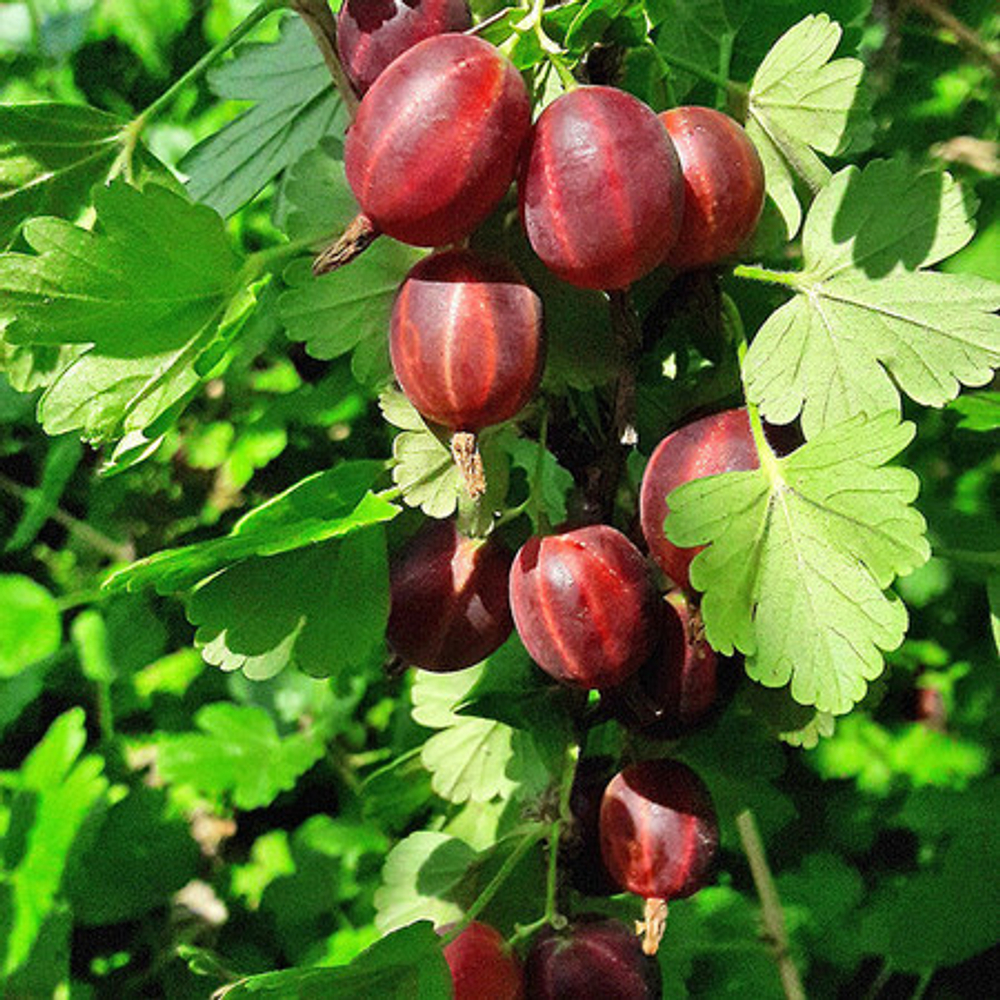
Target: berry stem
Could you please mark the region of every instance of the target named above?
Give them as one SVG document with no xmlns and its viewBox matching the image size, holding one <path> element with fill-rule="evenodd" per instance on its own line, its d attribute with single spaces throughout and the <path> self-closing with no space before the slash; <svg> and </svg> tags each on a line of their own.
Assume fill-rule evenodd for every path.
<svg viewBox="0 0 1000 1000">
<path fill-rule="evenodd" d="M 762 917 L 766 935 L 779 970 L 783 990 L 787 1000 L 805 1000 L 805 994 L 798 971 L 790 951 L 783 910 L 767 860 L 765 851 L 753 813 L 750 809 L 745 809 L 736 816 L 736 824 L 762 908 Z"/>
<path fill-rule="evenodd" d="M 456 938 L 461 932 L 479 916 L 527 853 L 544 838 L 546 829 L 543 824 L 535 824 L 530 827 L 517 845 L 500 866 L 496 873 L 459 921 L 441 939 L 445 946 Z"/>
<path fill-rule="evenodd" d="M 801 286 L 801 275 L 797 272 L 787 272 L 770 270 L 756 265 L 737 265 L 733 270 L 733 274 L 737 277 L 764 283 L 783 285 L 798 290 Z"/>
<path fill-rule="evenodd" d="M 291 0 L 291 7 L 303 20 L 310 29 L 319 48 L 350 119 L 353 120 L 359 103 L 359 99 L 343 68 L 337 48 L 336 39 L 336 22 L 327 0 Z"/>
</svg>

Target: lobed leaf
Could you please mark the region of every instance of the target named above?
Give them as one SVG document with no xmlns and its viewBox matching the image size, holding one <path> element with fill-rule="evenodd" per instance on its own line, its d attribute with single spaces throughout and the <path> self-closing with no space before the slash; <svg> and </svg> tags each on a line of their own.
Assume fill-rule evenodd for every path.
<svg viewBox="0 0 1000 1000">
<path fill-rule="evenodd" d="M 158 552 L 111 575 L 104 584 L 110 591 L 131 590 L 154 585 L 162 593 L 187 589 L 222 568 L 252 556 L 271 556 L 343 536 L 371 525 L 390 520 L 398 513 L 399 508 L 367 490 L 381 470 L 381 463 L 374 461 L 343 462 L 329 470 L 313 474 L 249 513 L 236 524 L 228 536 L 206 542 Z"/>
<path fill-rule="evenodd" d="M 168 784 L 188 784 L 203 794 L 230 795 L 237 808 L 249 810 L 269 805 L 280 792 L 292 789 L 297 781 L 324 753 L 323 741 L 315 731 L 279 736 L 273 720 L 262 708 L 220 702 L 203 706 L 194 717 L 201 733 L 160 734 L 156 742 L 158 772 Z"/>
<path fill-rule="evenodd" d="M 345 537 L 272 556 L 249 558 L 210 577 L 195 590 L 188 602 L 188 618 L 197 626 L 196 639 L 206 660 L 226 671 L 241 670 L 252 679 L 270 678 L 291 663 L 311 676 L 324 677 L 365 666 L 381 645 L 389 613 L 388 566 L 384 531 L 376 524 L 368 530 L 355 531 Z"/>
<path fill-rule="evenodd" d="M 807 439 L 859 413 L 873 416 L 887 409 L 899 410 L 899 389 L 923 405 L 941 406 L 958 395 L 962 385 L 985 385 L 1000 359 L 1000 285 L 975 277 L 917 270 L 960 248 L 972 234 L 970 210 L 950 177 L 915 173 L 899 161 L 874 161 L 863 172 L 852 166 L 838 173 L 816 199 L 805 227 L 803 241 L 805 270 L 791 280 L 798 296 L 771 315 L 756 335 L 746 357 L 745 374 L 749 398 L 760 405 L 763 416 L 774 423 L 788 423 L 800 414 Z"/>
<path fill-rule="evenodd" d="M 391 1000 L 436 1000 L 449 995 L 452 988 L 451 977 L 442 953 L 440 940 L 428 922 L 421 921 L 395 931 L 373 944 L 349 964 L 333 968 L 301 968 L 248 977 L 217 992 L 219 999 L 255 996 L 279 998 L 297 997 L 301 1000 L 323 1000 L 334 995 L 341 1000 L 370 1000 L 373 996 Z"/>
<path fill-rule="evenodd" d="M 881 467 L 911 440 L 914 428 L 890 412 L 870 420 L 860 417 L 825 430 L 790 455 L 757 470 L 696 479 L 672 492 L 665 530 L 672 541 L 681 546 L 710 545 L 691 563 L 692 584 L 704 592 L 702 611 L 710 644 L 720 652 L 744 651 L 748 675 L 771 688 L 790 683 L 794 700 L 832 714 L 846 713 L 884 667 L 881 652 L 900 645 L 908 618 L 902 603 L 883 592 L 895 578 L 922 565 L 930 556 L 923 517 L 910 505 L 917 494 L 918 479 L 910 470 Z"/>
<path fill-rule="evenodd" d="M 88 202 L 91 188 L 105 178 L 120 150 L 120 132 L 126 123 L 117 117 L 90 107 L 50 103 L 0 105 L 0 248 L 10 246 L 24 219 L 40 214 L 74 218 Z"/>
<path fill-rule="evenodd" d="M 859 88 L 864 66 L 857 58 L 830 60 L 841 38 L 841 27 L 826 14 L 809 15 L 779 38 L 763 61 L 751 82 L 746 130 L 757 147 L 763 161 L 766 189 L 781 213 L 789 238 L 797 234 L 801 221 L 801 209 L 794 188 L 796 176 L 806 181 L 815 191 L 829 179 L 829 172 L 815 152 L 833 155 L 844 146 L 849 123 L 865 110 Z"/>
<path fill-rule="evenodd" d="M 237 262 L 222 222 L 213 211 L 191 204 L 170 190 L 151 183 L 142 192 L 119 180 L 95 193 L 97 224 L 92 232 L 55 218 L 32 218 L 23 234 L 38 256 L 10 253 L 0 256 L 0 316 L 10 318 L 4 334 L 9 343 L 55 344 L 90 343 L 105 357 L 134 359 L 179 348 L 219 316 L 237 288 Z"/>
<path fill-rule="evenodd" d="M 12 678 L 56 651 L 60 644 L 62 629 L 58 605 L 55 598 L 42 586 L 25 575 L 0 575 L 0 678 Z"/>
<path fill-rule="evenodd" d="M 256 102 L 233 121 L 195 146 L 182 160 L 179 168 L 188 175 L 188 190 L 192 197 L 228 217 L 257 194 L 267 183 L 331 133 L 339 134 L 345 125 L 343 111 L 322 56 L 306 25 L 297 17 L 283 21 L 280 38 L 274 43 L 250 43 L 239 47 L 235 58 L 208 74 L 209 83 L 217 98 Z"/>
</svg>

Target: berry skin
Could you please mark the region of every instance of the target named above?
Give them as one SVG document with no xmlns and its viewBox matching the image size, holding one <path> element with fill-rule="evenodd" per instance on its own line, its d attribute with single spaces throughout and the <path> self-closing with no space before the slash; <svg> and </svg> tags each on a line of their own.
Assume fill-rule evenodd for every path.
<svg viewBox="0 0 1000 1000">
<path fill-rule="evenodd" d="M 676 147 L 684 177 L 684 210 L 678 238 L 666 256 L 666 263 L 677 269 L 689 269 L 715 263 L 735 253 L 754 230 L 764 203 L 764 171 L 757 149 L 740 125 L 723 113 L 707 107 L 686 106 L 659 114 Z"/>
<path fill-rule="evenodd" d="M 638 936 L 623 923 L 617 920 L 593 916 L 580 918 L 559 933 L 547 928 L 538 934 L 525 962 L 526 995 L 533 1000 L 658 1000 L 662 995 L 662 976 L 658 962 L 644 954 Z"/>
<path fill-rule="evenodd" d="M 565 684 L 591 689 L 601 689 L 619 684 L 643 662 L 656 642 L 656 596 L 643 556 L 624 535 L 607 525 L 593 525 L 548 536 L 531 538 L 516 555 L 510 576 L 510 602 L 516 628 L 530 655 L 546 672 Z"/>
<path fill-rule="evenodd" d="M 413 267 L 397 293 L 390 324 L 390 351 L 395 374 L 405 394 L 424 417 L 449 429 L 472 432 L 513 417 L 534 394 L 540 379 L 545 358 L 541 300 L 509 263 L 461 249 L 433 254 Z"/>
<path fill-rule="evenodd" d="M 670 900 L 689 896 L 702 887 L 710 877 L 719 839 L 715 810 L 706 786 L 690 768 L 678 761 L 648 760 L 627 767 L 612 779 L 603 796 L 599 821 L 602 855 L 609 874 L 624 889 L 647 899 Z"/>
<path fill-rule="evenodd" d="M 662 620 L 660 641 L 651 658 L 618 689 L 607 692 L 614 714 L 623 725 L 652 739 L 674 739 L 693 728 L 709 714 L 716 703 L 718 656 L 705 639 L 699 614 L 681 590 L 674 590 L 661 601 Z"/>
<path fill-rule="evenodd" d="M 724 472 L 752 470 L 759 467 L 759 458 L 746 409 L 732 409 L 697 420 L 671 433 L 660 442 L 647 463 L 640 488 L 640 517 L 643 534 L 653 559 L 676 585 L 690 591 L 689 566 L 700 547 L 678 548 L 665 537 L 662 526 L 669 510 L 666 497 L 674 488 L 695 479 Z"/>
<path fill-rule="evenodd" d="M 484 923 L 473 921 L 452 941 L 444 947 L 443 953 L 451 972 L 455 1000 L 520 1000 L 524 997 L 523 980 L 520 963 L 497 930 Z"/>
<path fill-rule="evenodd" d="M 387 66 L 398 56 L 423 39 L 447 32 L 461 32 L 471 27 L 471 14 L 466 0 L 344 0 L 337 16 L 337 48 L 346 73 L 358 94 L 363 95 Z"/>
<path fill-rule="evenodd" d="M 531 125 L 531 106 L 527 88 L 513 64 L 493 46 L 479 38 L 458 34 L 442 34 L 423 40 L 402 54 L 385 69 L 362 99 L 346 137 L 344 162 L 348 182 L 365 215 L 377 230 L 403 242 L 419 246 L 441 246 L 466 238 L 494 209 L 513 181 L 519 157 Z"/>
<path fill-rule="evenodd" d="M 390 567 L 391 610 L 386 635 L 391 646 L 406 663 L 437 672 L 450 672 L 478 663 L 502 645 L 513 629 L 507 591 L 511 552 L 494 537 L 479 541 L 459 534 L 452 520 L 428 522 L 395 556 Z"/>
<path fill-rule="evenodd" d="M 547 106 L 535 123 L 519 179 L 519 199 L 522 222 L 532 247 L 549 269 L 567 282 L 585 288 L 613 290 L 625 288 L 660 264 L 678 234 L 683 206 L 683 184 L 678 158 L 665 128 L 652 110 L 628 93 L 606 86 L 585 86 L 564 94 Z"/>
</svg>

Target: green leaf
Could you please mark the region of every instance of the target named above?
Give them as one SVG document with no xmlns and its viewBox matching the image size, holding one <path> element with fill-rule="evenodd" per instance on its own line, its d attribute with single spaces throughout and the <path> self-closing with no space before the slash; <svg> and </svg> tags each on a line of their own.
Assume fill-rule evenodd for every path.
<svg viewBox="0 0 1000 1000">
<path fill-rule="evenodd" d="M 950 734 L 938 732 L 920 723 L 908 723 L 891 729 L 864 715 L 854 714 L 839 722 L 836 734 L 817 748 L 814 758 L 816 767 L 825 778 L 853 779 L 861 790 L 871 795 L 886 796 L 905 781 L 913 787 L 933 786 L 963 788 L 973 779 L 984 774 L 989 766 L 985 748 Z"/>
<path fill-rule="evenodd" d="M 468 881 L 469 871 L 478 856 L 477 852 L 463 841 L 439 832 L 419 831 L 405 838 L 393 848 L 386 859 L 382 874 L 382 884 L 375 894 L 376 925 L 383 934 L 422 919 L 430 919 L 437 927 L 458 920 L 474 899 L 474 888 Z"/>
<path fill-rule="evenodd" d="M 88 203 L 92 186 L 105 178 L 120 149 L 119 134 L 125 123 L 117 117 L 89 107 L 54 103 L 0 105 L 0 248 L 10 245 L 23 221 L 30 216 L 43 214 L 74 218 Z"/>
<path fill-rule="evenodd" d="M 713 73 L 719 73 L 724 50 L 731 47 L 733 39 L 745 13 L 731 9 L 734 5 L 723 0 L 702 0 L 696 3 L 689 0 L 652 0 L 649 4 L 649 17 L 658 29 L 655 35 L 655 46 L 669 60 L 672 55 L 698 65 Z M 698 82 L 698 78 L 688 72 L 672 68 L 670 81 L 678 100 L 684 98 Z"/>
<path fill-rule="evenodd" d="M 430 923 L 423 921 L 398 930 L 373 944 L 348 965 L 332 968 L 297 969 L 249 977 L 219 992 L 218 996 L 227 1000 L 248 996 L 273 997 L 282 1000 L 322 1000 L 334 996 L 341 1000 L 370 1000 L 373 996 L 391 1000 L 442 1000 L 450 995 L 453 988 L 450 974 L 442 953 L 440 938 L 434 932 Z"/>
<path fill-rule="evenodd" d="M 167 904 L 171 896 L 198 874 L 200 853 L 186 820 L 166 815 L 167 801 L 164 792 L 138 787 L 109 809 L 89 848 L 74 862 L 68 874 L 66 890 L 73 908 L 74 920 L 83 925 L 112 924 L 134 919 Z"/>
<path fill-rule="evenodd" d="M 252 556 L 275 555 L 345 535 L 368 526 L 393 519 L 399 508 L 366 490 L 381 471 L 381 463 L 374 461 L 343 462 L 329 470 L 313 474 L 244 516 L 227 537 L 159 552 L 113 574 L 104 585 L 111 591 L 131 590 L 154 585 L 162 594 L 187 589 L 218 570 Z"/>
<path fill-rule="evenodd" d="M 825 14 L 809 15 L 777 40 L 753 78 L 749 95 L 747 130 L 762 156 L 767 193 L 773 198 L 785 222 L 789 239 L 797 233 L 801 220 L 801 210 L 794 188 L 795 176 L 805 180 L 815 192 L 830 176 L 815 150 L 832 156 L 843 148 L 850 121 L 863 109 L 859 86 L 864 66 L 858 59 L 844 58 L 829 62 L 841 38 L 841 28 Z"/>
<path fill-rule="evenodd" d="M 187 25 L 191 18 L 191 0 L 172 0 L 166 3 L 161 0 L 100 0 L 91 22 L 91 31 L 99 37 L 114 36 L 132 49 L 151 73 L 160 77 L 164 76 L 169 68 L 164 58 L 167 47 Z"/>
<path fill-rule="evenodd" d="M 62 634 L 60 617 L 57 602 L 47 590 L 26 576 L 16 575 L 0 575 L 0 679 L 13 677 L 58 649 Z"/>
<path fill-rule="evenodd" d="M 207 208 L 190 204 L 168 189 L 150 183 L 142 192 L 119 180 L 95 191 L 96 227 L 91 232 L 56 218 L 35 218 L 26 225 L 23 234 L 38 256 L 10 253 L 0 256 L 1 315 L 11 318 L 4 335 L 11 344 L 92 343 L 103 356 L 133 359 L 177 349 L 218 317 L 235 291 L 238 264 L 219 216 Z"/>
<path fill-rule="evenodd" d="M 432 788 L 436 794 L 453 803 L 490 801 L 495 798 L 509 799 L 525 781 L 536 779 L 540 766 L 537 753 L 528 734 L 495 720 L 456 714 L 455 709 L 466 697 L 490 663 L 488 659 L 482 664 L 453 673 L 439 674 L 419 670 L 412 687 L 413 719 L 422 725 L 440 730 L 426 741 L 421 752 L 421 760 L 432 776 Z"/>
<path fill-rule="evenodd" d="M 311 676 L 324 677 L 362 668 L 381 647 L 389 612 L 388 564 L 384 531 L 377 526 L 354 532 L 337 541 L 330 541 L 272 556 L 248 559 L 211 577 L 195 590 L 188 603 L 188 618 L 198 626 L 196 639 L 206 660 L 228 671 L 241 669 L 249 678 L 264 679 L 274 675 L 291 662 Z"/>
<path fill-rule="evenodd" d="M 666 533 L 674 543 L 685 547 L 713 543 L 691 563 L 691 583 L 704 593 L 702 611 L 709 641 L 720 652 L 744 651 L 748 675 L 772 688 L 790 683 L 794 700 L 837 715 L 847 712 L 884 668 L 880 650 L 894 649 L 902 642 L 908 618 L 903 603 L 883 593 L 895 576 L 910 572 L 930 558 L 923 517 L 910 504 L 917 494 L 918 477 L 907 469 L 881 467 L 911 440 L 915 428 L 887 412 L 872 420 L 858 418 L 825 430 L 784 459 L 770 458 L 760 470 L 697 479 L 670 493 Z"/>
<path fill-rule="evenodd" d="M 290 340 L 303 342 L 309 355 L 320 360 L 329 360 L 353 351 L 352 369 L 359 383 L 378 386 L 388 380 L 391 370 L 388 353 L 389 320 L 396 291 L 410 269 L 427 252 L 381 237 L 350 265 L 318 278 L 313 276 L 310 261 L 302 259 L 294 262 L 285 270 L 284 279 L 289 288 L 279 298 L 280 316 Z"/>
<path fill-rule="evenodd" d="M 343 231 L 360 210 L 347 181 L 344 167 L 342 143 L 334 137 L 326 137 L 316 148 L 308 150 L 291 166 L 281 189 L 285 219 L 283 227 L 291 239 L 297 240 L 327 236 Z"/>
<path fill-rule="evenodd" d="M 567 516 L 567 498 L 574 485 L 573 475 L 561 465 L 548 449 L 544 449 L 535 440 L 519 437 L 513 430 L 504 432 L 500 439 L 500 444 L 509 455 L 513 465 L 523 470 L 530 485 L 536 483 L 538 507 L 543 511 L 549 525 L 563 524 Z M 527 512 L 531 518 L 533 532 L 542 531 L 534 504 L 529 502 Z"/>
<path fill-rule="evenodd" d="M 208 204 L 226 218 L 250 200 L 265 184 L 331 133 L 339 133 L 345 124 L 342 109 L 320 51 L 301 18 L 289 18 L 283 21 L 280 38 L 271 44 L 249 43 L 239 47 L 235 58 L 208 74 L 209 83 L 217 98 L 255 102 L 247 111 L 193 148 L 180 162 L 180 169 L 189 176 L 188 189 L 194 200 Z"/>
<path fill-rule="evenodd" d="M 804 271 L 791 277 L 798 296 L 771 315 L 755 337 L 747 355 L 745 371 L 750 398 L 759 404 L 765 418 L 781 425 L 800 415 L 806 437 L 861 412 L 870 416 L 899 406 L 899 389 L 923 405 L 939 406 L 956 397 L 962 385 L 985 385 L 1000 359 L 1000 285 L 971 276 L 914 270 L 935 263 L 965 243 L 972 232 L 969 208 L 963 203 L 960 191 L 948 175 L 916 174 L 899 160 L 871 162 L 863 172 L 852 166 L 838 173 L 815 201 L 803 232 Z"/>
<path fill-rule="evenodd" d="M 54 913 L 69 853 L 85 821 L 106 791 L 108 783 L 103 774 L 104 760 L 95 756 L 78 759 L 86 741 L 84 710 L 75 707 L 57 718 L 23 764 L 3 844 L 3 878 L 0 882 L 0 951 L 3 979 L 24 965 L 43 932 L 47 918 Z"/>
<path fill-rule="evenodd" d="M 990 610 L 991 628 L 995 647 L 1000 653 L 1000 573 L 992 573 L 987 579 L 987 591 Z"/>
<path fill-rule="evenodd" d="M 961 428 L 979 432 L 989 432 L 1000 429 L 1000 392 L 994 391 L 981 392 L 962 395 L 949 404 L 949 409 L 957 412 L 963 416 L 957 425 Z"/>
<path fill-rule="evenodd" d="M 203 733 L 178 735 L 160 734 L 156 742 L 158 771 L 167 784 L 188 784 L 204 794 L 229 795 L 239 809 L 253 809 L 267 806 L 282 792 L 293 788 L 297 779 L 309 769 L 324 753 L 323 742 L 313 730 L 280 738 L 272 718 L 262 709 L 223 703 L 205 705 L 197 713 L 194 720 Z"/>
<path fill-rule="evenodd" d="M 67 437 L 52 442 L 46 454 L 42 471 L 42 480 L 38 488 L 28 492 L 26 505 L 16 529 L 6 544 L 6 551 L 20 551 L 32 543 L 57 505 L 82 456 L 82 449 L 79 440 Z"/>
<path fill-rule="evenodd" d="M 1000 805 L 1000 782 L 994 777 L 978 782 L 960 793 L 929 788 L 910 795 L 893 824 L 921 834 L 920 868 L 885 880 L 868 897 L 854 924 L 866 952 L 885 956 L 895 969 L 915 973 L 941 966 L 957 964 L 993 946 L 1000 935 L 1000 914 L 995 904 L 995 873 L 1000 867 L 1000 851 L 993 826 L 983 818 L 996 815 Z M 918 913 L 934 913 L 934 919 L 914 920 Z"/>
</svg>

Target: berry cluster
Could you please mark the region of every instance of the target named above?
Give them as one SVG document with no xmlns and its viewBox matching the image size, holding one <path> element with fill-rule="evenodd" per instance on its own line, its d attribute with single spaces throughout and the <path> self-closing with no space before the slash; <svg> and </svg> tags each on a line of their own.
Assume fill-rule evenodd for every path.
<svg viewBox="0 0 1000 1000">
<path fill-rule="evenodd" d="M 763 201 L 763 171 L 755 149 L 738 124 L 710 108 L 682 107 L 658 115 L 639 100 L 610 86 L 582 85 L 553 100 L 532 124 L 532 100 L 517 69 L 500 51 L 474 35 L 455 33 L 469 26 L 468 9 L 458 0 L 356 4 L 347 0 L 340 12 L 339 42 L 345 66 L 362 98 L 345 144 L 346 175 L 370 229 L 414 245 L 439 248 L 410 271 L 397 293 L 391 318 L 390 351 L 396 379 L 418 412 L 457 440 L 518 415 L 540 385 L 545 349 L 541 300 L 510 263 L 460 246 L 493 211 L 516 179 L 521 223 L 534 252 L 556 276 L 578 287 L 618 292 L 665 264 L 678 270 L 712 264 L 738 250 L 755 226 Z M 532 659 L 562 685 L 601 692 L 602 705 L 625 725 L 653 738 L 674 738 L 705 718 L 717 703 L 717 656 L 704 639 L 687 571 L 696 550 L 678 549 L 662 533 L 668 492 L 689 479 L 734 469 L 754 469 L 759 461 L 745 410 L 735 410 L 698 420 L 663 439 L 650 459 L 641 488 L 641 527 L 651 557 L 676 588 L 661 597 L 648 559 L 626 535 L 605 523 L 570 527 L 528 539 L 514 556 L 495 532 L 484 540 L 465 537 L 450 520 L 428 524 L 397 552 L 392 564 L 389 641 L 403 662 L 437 672 L 463 669 L 489 656 L 516 630 Z M 579 766 L 573 804 L 578 816 L 576 860 L 584 859 L 591 875 L 584 892 L 629 891 L 647 899 L 646 951 L 654 951 L 666 901 L 692 894 L 709 878 L 719 837 L 708 789 L 687 766 L 673 760 L 647 760 L 594 780 L 590 761 Z M 562 930 L 538 934 L 523 969 L 495 930 L 474 922 L 445 947 L 458 996 L 480 994 L 535 997 L 659 995 L 659 972 L 633 933 L 615 921 L 582 917 Z"/>
</svg>

